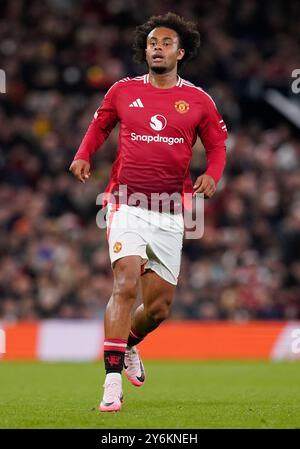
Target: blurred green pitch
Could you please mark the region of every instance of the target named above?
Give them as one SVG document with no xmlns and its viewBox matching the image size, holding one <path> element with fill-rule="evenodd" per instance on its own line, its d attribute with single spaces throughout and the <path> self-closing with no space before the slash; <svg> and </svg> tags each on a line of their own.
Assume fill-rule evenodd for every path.
<svg viewBox="0 0 300 449">
<path fill-rule="evenodd" d="M 103 391 L 104 373 L 102 363 L 78 363 L 0 362 L 0 428 L 87 428 L 110 429 L 135 428 L 156 429 L 247 428 L 300 428 L 300 362 L 294 362 L 188 362 L 179 362 L 145 361 L 147 376 L 146 383 L 142 388 L 133 387 L 123 375 L 123 381 L 125 401 L 121 413 L 101 413 L 96 410 Z"/>
</svg>

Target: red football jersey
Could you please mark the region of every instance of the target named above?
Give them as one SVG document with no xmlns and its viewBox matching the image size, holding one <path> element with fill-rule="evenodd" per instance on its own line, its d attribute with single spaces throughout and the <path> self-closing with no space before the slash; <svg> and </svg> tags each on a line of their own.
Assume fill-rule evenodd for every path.
<svg viewBox="0 0 300 449">
<path fill-rule="evenodd" d="M 207 168 L 205 173 L 213 177 L 217 184 L 224 170 L 226 154 L 225 141 L 227 134 L 226 126 L 211 97 L 200 88 L 179 77 L 175 87 L 164 89 L 154 87 L 149 81 L 149 74 L 130 79 L 126 78 L 115 83 L 107 92 L 102 104 L 96 112 L 86 134 L 74 159 L 90 160 L 91 155 L 100 147 L 119 120 L 120 128 L 117 154 L 106 191 L 111 192 L 118 190 L 119 185 L 127 185 L 128 195 L 138 191 L 150 198 L 152 193 L 180 193 L 193 191 L 189 170 L 193 147 L 199 135 L 205 148 L 207 159 Z"/>
</svg>

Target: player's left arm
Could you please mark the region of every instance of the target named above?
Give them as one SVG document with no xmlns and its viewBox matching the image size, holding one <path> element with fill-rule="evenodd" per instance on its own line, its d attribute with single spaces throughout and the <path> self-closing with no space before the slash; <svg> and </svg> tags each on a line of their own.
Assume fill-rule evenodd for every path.
<svg viewBox="0 0 300 449">
<path fill-rule="evenodd" d="M 204 94 L 203 105 L 205 111 L 198 127 L 198 134 L 202 142 L 205 149 L 207 161 L 207 167 L 205 173 L 198 177 L 193 187 L 194 189 L 194 195 L 197 193 L 203 193 L 206 198 L 212 197 L 216 190 L 216 186 L 222 175 L 225 167 L 226 159 L 226 148 L 225 141 L 227 137 L 227 131 L 226 126 L 213 101 L 208 95 Z"/>
</svg>

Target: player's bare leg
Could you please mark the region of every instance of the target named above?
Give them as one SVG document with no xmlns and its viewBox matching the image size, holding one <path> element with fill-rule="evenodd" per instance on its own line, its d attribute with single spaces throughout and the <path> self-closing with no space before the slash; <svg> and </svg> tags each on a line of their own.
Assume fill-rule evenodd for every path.
<svg viewBox="0 0 300 449">
<path fill-rule="evenodd" d="M 131 327 L 133 329 L 137 332 L 140 337 L 144 337 L 155 329 L 165 320 L 169 317 L 171 305 L 174 297 L 176 286 L 166 281 L 153 271 L 149 269 L 141 278 L 142 293 L 143 303 L 135 311 L 132 318 Z"/>
<path fill-rule="evenodd" d="M 131 325 L 131 319 L 132 309 L 137 298 L 140 275 L 140 268 L 141 260 L 139 256 L 127 256 L 116 261 L 113 269 L 114 279 L 113 292 L 106 309 L 104 321 L 105 334 L 104 347 L 104 360 L 106 373 L 106 377 L 104 387 L 104 396 L 99 408 L 102 411 L 120 411 L 123 398 L 122 389 L 121 373 L 123 368 L 125 351 L 127 346 L 127 340 Z"/>
<path fill-rule="evenodd" d="M 160 323 L 169 317 L 170 309 L 173 299 L 176 287 L 163 279 L 154 272 L 149 269 L 141 278 L 141 283 L 143 303 L 135 311 L 132 318 L 131 329 L 128 341 L 128 347 L 125 353 L 125 359 L 124 363 L 125 373 L 130 382 L 136 386 L 143 386 L 145 379 L 145 370 L 141 359 L 135 345 L 139 343 L 146 335 L 156 329 Z"/>
<path fill-rule="evenodd" d="M 131 315 L 132 309 L 137 297 L 139 285 L 141 260 L 140 256 L 126 256 L 116 261 L 114 265 L 113 272 L 114 277 L 113 292 L 106 308 L 104 320 L 105 338 L 110 339 L 125 339 L 127 340 L 131 325 Z"/>
</svg>

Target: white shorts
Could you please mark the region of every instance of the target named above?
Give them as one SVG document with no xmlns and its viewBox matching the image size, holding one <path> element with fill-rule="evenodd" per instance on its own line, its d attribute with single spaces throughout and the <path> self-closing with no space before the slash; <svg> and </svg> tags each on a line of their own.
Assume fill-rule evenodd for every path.
<svg viewBox="0 0 300 449">
<path fill-rule="evenodd" d="M 141 265 L 143 265 L 143 270 L 150 269 L 157 273 L 162 278 L 173 285 L 177 285 L 180 267 L 184 228 L 183 215 L 179 214 L 162 213 L 124 204 L 118 206 L 109 204 L 106 218 L 107 222 L 107 234 L 110 258 L 112 266 L 116 260 L 129 255 L 137 255 L 141 257 Z"/>
</svg>

